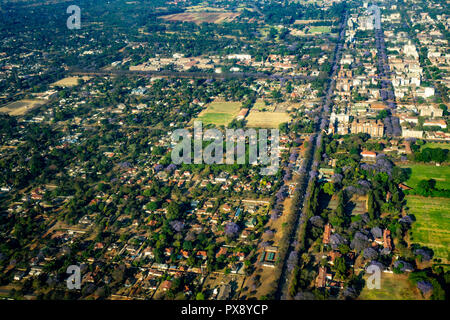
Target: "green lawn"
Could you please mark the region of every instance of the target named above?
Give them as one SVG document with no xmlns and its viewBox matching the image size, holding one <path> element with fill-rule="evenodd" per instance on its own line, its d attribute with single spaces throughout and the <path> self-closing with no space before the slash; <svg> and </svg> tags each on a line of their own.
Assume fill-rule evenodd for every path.
<svg viewBox="0 0 450 320">
<path fill-rule="evenodd" d="M 411 284 L 407 278 L 407 275 L 401 275 L 386 273 L 381 273 L 381 280 L 380 289 L 368 289 L 367 286 L 363 289 L 358 299 L 361 300 L 423 300 L 423 299 L 417 289 Z M 363 278 L 367 279 L 368 275 Z"/>
<path fill-rule="evenodd" d="M 440 143 L 431 142 L 424 144 L 421 148 L 422 151 L 425 148 L 437 148 L 446 149 L 450 150 L 450 143 Z"/>
<path fill-rule="evenodd" d="M 205 124 L 214 124 L 218 126 L 222 125 L 227 126 L 238 114 L 242 105 L 240 102 L 213 102 L 207 106 L 206 110 L 202 111 L 199 115 L 197 119 L 201 121 Z"/>
<path fill-rule="evenodd" d="M 411 243 L 418 243 L 433 249 L 435 256 L 436 257 L 448 262 L 449 261 L 450 233 L 450 198 L 438 198 L 415 196 L 409 195 L 407 198 L 407 205 L 410 209 L 410 212 L 415 216 L 416 220 L 413 225 Z"/>
<path fill-rule="evenodd" d="M 330 33 L 331 31 L 331 27 L 329 26 L 311 26 L 309 30 L 309 33 Z"/>
<path fill-rule="evenodd" d="M 417 187 L 418 183 L 422 180 L 428 179 L 432 179 L 436 180 L 436 188 L 441 189 L 450 189 L 450 166 L 440 166 L 417 164 L 411 164 L 413 165 L 401 166 L 404 168 L 411 168 L 412 172 L 410 179 L 405 183 L 409 186 L 413 188 Z"/>
</svg>

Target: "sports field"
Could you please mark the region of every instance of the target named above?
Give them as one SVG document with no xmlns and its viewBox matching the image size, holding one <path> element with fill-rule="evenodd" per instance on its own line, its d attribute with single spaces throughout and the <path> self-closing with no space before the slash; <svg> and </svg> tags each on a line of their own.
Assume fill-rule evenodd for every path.
<svg viewBox="0 0 450 320">
<path fill-rule="evenodd" d="M 413 165 L 401 166 L 404 168 L 409 168 L 413 171 L 408 181 L 404 182 L 409 186 L 415 189 L 421 180 L 430 179 L 436 180 L 436 188 L 441 189 L 450 189 L 450 166 L 440 166 L 417 164 L 411 164 Z"/>
<path fill-rule="evenodd" d="M 309 30 L 309 33 L 330 33 L 331 31 L 331 27 L 329 26 L 311 26 Z"/>
<path fill-rule="evenodd" d="M 417 288 L 410 283 L 407 275 L 399 274 L 381 273 L 381 278 L 380 289 L 369 289 L 366 285 L 359 296 L 358 300 L 423 300 L 423 299 Z M 367 280 L 368 276 L 364 276 L 365 280 Z"/>
<path fill-rule="evenodd" d="M 248 127 L 267 128 L 278 128 L 281 123 L 289 122 L 290 118 L 289 114 L 285 112 L 260 112 L 252 109 L 246 119 Z"/>
<path fill-rule="evenodd" d="M 238 114 L 243 103 L 237 102 L 226 102 L 216 101 L 209 104 L 206 109 L 201 112 L 198 117 L 197 120 L 201 121 L 205 124 L 214 124 L 217 126 L 223 125 L 225 126 L 229 124 Z"/>
<path fill-rule="evenodd" d="M 450 198 L 435 198 L 408 195 L 407 197 L 407 205 L 410 209 L 410 212 L 415 216 L 416 220 L 413 225 L 411 242 L 420 244 L 433 249 L 436 258 L 439 258 L 446 262 L 450 261 L 449 257 L 450 235 Z"/>
</svg>

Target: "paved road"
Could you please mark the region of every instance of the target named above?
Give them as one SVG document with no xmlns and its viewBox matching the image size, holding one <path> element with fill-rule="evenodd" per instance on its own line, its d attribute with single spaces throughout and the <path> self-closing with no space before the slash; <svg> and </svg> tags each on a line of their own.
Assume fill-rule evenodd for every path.
<svg viewBox="0 0 450 320">
<path fill-rule="evenodd" d="M 89 70 L 74 68 L 70 68 L 69 73 L 73 75 L 88 76 L 110 76 L 117 75 L 140 76 L 155 76 L 171 78 L 208 79 L 244 79 L 248 78 L 282 80 L 304 80 L 311 81 L 317 79 L 317 76 L 293 75 L 287 75 L 279 73 L 274 74 L 256 73 L 247 72 L 225 73 L 190 72 L 164 71 L 141 71 L 119 70 L 102 70 L 98 69 L 94 70 Z"/>
<path fill-rule="evenodd" d="M 380 24 L 380 28 L 375 30 L 375 36 L 377 51 L 377 58 L 378 78 L 381 84 L 380 95 L 381 99 L 387 104 L 390 109 L 396 109 L 397 107 L 395 100 L 394 88 L 391 81 L 391 72 L 388 60 L 387 52 L 384 37 L 384 33 L 382 28 Z M 390 116 L 384 119 L 385 131 L 387 135 L 392 136 L 400 136 L 402 132 L 398 117 Z"/>
<path fill-rule="evenodd" d="M 301 227 L 306 221 L 306 217 L 303 213 L 303 208 L 307 199 L 305 196 L 307 190 L 309 177 L 309 173 L 312 169 L 314 155 L 316 148 L 316 139 L 321 133 L 321 128 L 322 124 L 327 124 L 329 120 L 330 108 L 332 102 L 332 98 L 335 87 L 335 81 L 333 80 L 336 76 L 340 59 L 342 53 L 343 41 L 345 41 L 345 30 L 347 25 L 348 13 L 346 13 L 342 23 L 337 44 L 335 57 L 332 66 L 332 72 L 326 95 L 323 100 L 323 104 L 321 109 L 320 120 L 317 124 L 316 132 L 314 135 L 315 139 L 311 144 L 312 147 L 310 153 L 305 160 L 304 165 L 307 173 L 300 178 L 298 186 L 299 190 L 298 195 L 300 197 L 299 201 L 298 214 L 294 223 L 295 226 L 289 240 L 290 242 L 289 246 L 283 261 L 282 268 L 277 290 L 275 295 L 275 299 L 285 300 L 289 299 L 289 283 L 293 272 L 288 270 L 288 265 L 287 261 L 290 255 L 295 249 L 295 242 L 298 238 L 298 233 Z"/>
</svg>

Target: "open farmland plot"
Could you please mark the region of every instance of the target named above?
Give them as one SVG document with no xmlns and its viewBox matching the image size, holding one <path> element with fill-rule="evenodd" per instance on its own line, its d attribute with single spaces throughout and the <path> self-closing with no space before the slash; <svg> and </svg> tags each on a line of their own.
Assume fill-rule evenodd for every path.
<svg viewBox="0 0 450 320">
<path fill-rule="evenodd" d="M 90 79 L 90 77 L 86 76 L 82 77 L 68 77 L 60 80 L 50 85 L 52 86 L 67 87 L 71 87 L 75 86 L 79 84 L 79 80 L 82 79 L 86 81 Z"/>
<path fill-rule="evenodd" d="M 21 100 L 10 103 L 5 106 L 0 108 L 0 113 L 6 113 L 12 116 L 20 116 L 25 114 L 29 111 L 45 103 L 44 102 L 44 101 L 36 99 L 23 99 L 25 100 Z"/>
<path fill-rule="evenodd" d="M 227 126 L 238 114 L 242 105 L 240 102 L 222 102 L 216 101 L 209 104 L 206 109 L 202 111 L 199 115 L 197 119 L 201 121 L 205 124 L 214 124 L 218 126 L 222 125 Z"/>
<path fill-rule="evenodd" d="M 358 299 L 361 300 L 423 300 L 417 288 L 414 287 L 409 281 L 406 275 L 399 274 L 381 273 L 381 280 L 380 289 L 370 289 L 366 286 L 362 291 Z M 368 276 L 363 277 L 367 280 Z"/>
<path fill-rule="evenodd" d="M 430 179 L 436 180 L 436 188 L 441 189 L 450 189 L 450 166 L 439 166 L 416 164 L 411 165 L 403 166 L 401 167 L 405 168 L 409 168 L 412 170 L 411 175 L 409 179 L 406 183 L 409 187 L 416 188 L 418 184 L 421 180 Z"/>
<path fill-rule="evenodd" d="M 164 16 L 160 18 L 171 21 L 193 22 L 197 24 L 206 23 L 214 23 L 218 24 L 226 22 L 230 22 L 240 15 L 240 13 L 224 12 L 187 12 L 183 13 L 176 14 Z"/>
<path fill-rule="evenodd" d="M 413 226 L 411 243 L 418 243 L 433 249 L 435 256 L 436 257 L 448 262 L 449 260 L 450 232 L 450 199 L 446 198 L 429 198 L 418 196 L 407 196 L 407 205 L 410 209 L 411 213 L 415 216 L 416 220 Z"/>
<path fill-rule="evenodd" d="M 278 128 L 281 123 L 290 122 L 290 115 L 285 112 L 262 112 L 255 110 L 251 110 L 250 114 L 246 117 L 248 127 L 267 128 Z"/>
</svg>

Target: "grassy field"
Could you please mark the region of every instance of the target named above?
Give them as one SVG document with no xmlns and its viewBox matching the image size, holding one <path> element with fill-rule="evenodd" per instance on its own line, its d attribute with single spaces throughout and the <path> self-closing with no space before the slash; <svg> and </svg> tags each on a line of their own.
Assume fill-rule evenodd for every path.
<svg viewBox="0 0 450 320">
<path fill-rule="evenodd" d="M 411 213 L 416 217 L 416 221 L 413 225 L 411 243 L 418 243 L 433 249 L 436 257 L 448 262 L 449 260 L 450 232 L 450 199 L 446 198 L 429 198 L 418 196 L 413 196 L 409 195 L 407 198 L 407 205 L 410 209 Z"/>
<path fill-rule="evenodd" d="M 330 33 L 331 31 L 331 27 L 329 26 L 311 26 L 309 30 L 309 33 Z"/>
<path fill-rule="evenodd" d="M 222 125 L 227 126 L 238 114 L 242 105 L 240 102 L 220 102 L 216 101 L 209 104 L 206 109 L 202 111 L 199 115 L 197 119 L 201 121 L 205 124 L 214 124 L 218 126 Z"/>
<path fill-rule="evenodd" d="M 266 105 L 263 99 L 258 99 L 255 103 L 253 107 L 254 110 L 263 111 L 272 111 L 275 109 L 275 105 L 274 104 Z"/>
<path fill-rule="evenodd" d="M 417 289 L 412 285 L 407 278 L 407 275 L 398 274 L 381 273 L 381 282 L 380 289 L 368 289 L 367 286 L 363 289 L 358 299 L 361 300 L 424 300 Z M 364 277 L 367 279 L 367 276 Z"/>
<path fill-rule="evenodd" d="M 44 102 L 44 101 L 36 99 L 23 99 L 25 100 L 21 100 L 10 103 L 9 104 L 5 106 L 0 108 L 0 113 L 6 113 L 12 116 L 20 116 L 25 114 L 29 111 L 45 103 Z"/>
<path fill-rule="evenodd" d="M 88 80 L 91 78 L 87 76 L 83 76 L 85 77 L 68 77 L 60 80 L 50 85 L 52 86 L 67 87 L 71 87 L 75 86 L 79 84 L 79 79 Z"/>
<path fill-rule="evenodd" d="M 450 150 L 450 143 L 440 143 L 431 142 L 424 144 L 421 148 L 422 151 L 425 148 L 438 148 Z"/>
<path fill-rule="evenodd" d="M 441 166 L 439 167 L 431 165 L 413 164 L 414 165 L 401 166 L 404 168 L 411 168 L 412 172 L 410 179 L 406 183 L 409 187 L 415 188 L 421 180 L 428 179 L 432 179 L 436 180 L 436 188 L 441 189 L 450 189 L 450 166 Z"/>
<path fill-rule="evenodd" d="M 251 110 L 249 115 L 246 117 L 248 127 L 269 128 L 277 128 L 282 123 L 290 121 L 290 114 L 283 112 L 260 112 L 256 110 Z"/>
</svg>

